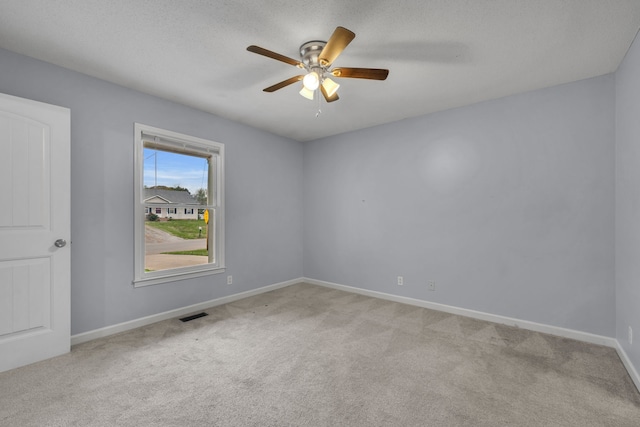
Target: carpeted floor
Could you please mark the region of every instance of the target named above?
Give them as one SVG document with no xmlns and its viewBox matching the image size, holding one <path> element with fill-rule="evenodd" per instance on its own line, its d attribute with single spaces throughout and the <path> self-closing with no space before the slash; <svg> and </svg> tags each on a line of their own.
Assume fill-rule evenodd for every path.
<svg viewBox="0 0 640 427">
<path fill-rule="evenodd" d="M 0 374 L 0 426 L 506 426 L 640 426 L 640 396 L 613 349 L 307 284 L 299 284 L 207 310 L 209 316 L 183 323 L 176 319 L 75 346 L 70 354 Z"/>
</svg>

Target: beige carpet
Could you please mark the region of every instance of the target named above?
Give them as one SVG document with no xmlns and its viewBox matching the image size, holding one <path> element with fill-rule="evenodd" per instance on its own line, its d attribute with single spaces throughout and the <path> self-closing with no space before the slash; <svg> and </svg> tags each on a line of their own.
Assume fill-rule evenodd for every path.
<svg viewBox="0 0 640 427">
<path fill-rule="evenodd" d="M 185 323 L 175 319 L 73 347 L 68 355 L 0 374 L 0 426 L 640 426 L 640 396 L 613 349 L 311 285 L 299 284 L 207 310 L 209 316 Z"/>
</svg>

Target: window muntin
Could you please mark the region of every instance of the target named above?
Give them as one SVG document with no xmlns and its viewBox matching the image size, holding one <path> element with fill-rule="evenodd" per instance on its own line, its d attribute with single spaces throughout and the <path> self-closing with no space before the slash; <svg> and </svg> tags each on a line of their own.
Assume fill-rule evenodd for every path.
<svg viewBox="0 0 640 427">
<path fill-rule="evenodd" d="M 135 213 L 135 272 L 134 285 L 139 286 L 160 283 L 224 271 L 224 216 L 223 203 L 224 187 L 223 183 L 224 145 L 218 143 L 143 125 L 135 124 L 136 158 Z M 176 233 L 183 225 L 187 226 L 185 234 L 180 233 L 167 240 L 179 242 L 159 245 L 149 236 L 151 227 L 152 236 L 163 236 L 165 232 Z M 152 209 L 156 212 L 157 219 L 150 215 Z M 171 225 L 163 230 L 159 225 Z M 208 215 L 208 224 L 203 220 Z"/>
</svg>

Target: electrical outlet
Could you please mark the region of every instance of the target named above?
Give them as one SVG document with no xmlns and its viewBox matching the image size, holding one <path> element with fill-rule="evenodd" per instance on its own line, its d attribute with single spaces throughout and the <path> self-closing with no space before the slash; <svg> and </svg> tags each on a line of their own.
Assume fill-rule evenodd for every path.
<svg viewBox="0 0 640 427">
<path fill-rule="evenodd" d="M 430 291 L 434 291 L 436 290 L 436 286 L 435 281 L 428 281 L 428 290 Z"/>
<path fill-rule="evenodd" d="M 231 285 L 233 282 L 232 276 L 230 275 L 228 276 L 227 277 L 227 285 Z"/>
<path fill-rule="evenodd" d="M 631 326 L 629 326 L 628 329 L 628 340 L 630 345 L 632 344 L 633 340 L 633 331 Z"/>
<path fill-rule="evenodd" d="M 403 284 L 403 276 L 397 276 L 397 284 L 400 286 L 404 285 Z"/>
</svg>

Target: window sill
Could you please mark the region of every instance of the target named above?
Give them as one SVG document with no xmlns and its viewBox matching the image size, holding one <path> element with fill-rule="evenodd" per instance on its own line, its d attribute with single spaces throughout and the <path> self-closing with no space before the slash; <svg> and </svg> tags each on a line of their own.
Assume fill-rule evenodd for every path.
<svg viewBox="0 0 640 427">
<path fill-rule="evenodd" d="M 173 270 L 167 270 L 165 274 L 133 279 L 133 287 L 141 287 L 166 283 L 190 279 L 208 275 L 219 274 L 225 272 L 225 267 L 215 267 L 211 266 L 211 267 L 199 269 L 195 271 L 193 270 L 185 272 L 177 269 Z"/>
</svg>

